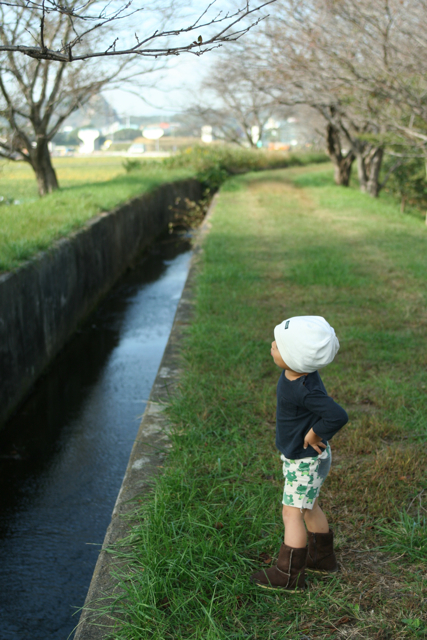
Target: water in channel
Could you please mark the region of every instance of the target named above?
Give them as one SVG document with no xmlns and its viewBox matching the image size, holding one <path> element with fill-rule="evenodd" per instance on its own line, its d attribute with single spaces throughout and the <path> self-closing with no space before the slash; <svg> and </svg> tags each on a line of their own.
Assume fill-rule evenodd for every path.
<svg viewBox="0 0 427 640">
<path fill-rule="evenodd" d="M 67 640 L 78 622 L 79 613 L 73 614 L 83 605 L 97 558 L 123 477 L 135 436 L 169 335 L 177 305 L 186 279 L 190 256 L 189 240 L 169 238 L 157 244 L 120 280 L 58 356 L 26 402 L 0 434 L 0 640 Z"/>
</svg>

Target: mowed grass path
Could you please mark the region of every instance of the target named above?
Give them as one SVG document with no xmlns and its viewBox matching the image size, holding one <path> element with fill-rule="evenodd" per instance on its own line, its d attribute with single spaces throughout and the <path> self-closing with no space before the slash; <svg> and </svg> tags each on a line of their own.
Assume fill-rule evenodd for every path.
<svg viewBox="0 0 427 640">
<path fill-rule="evenodd" d="M 142 500 L 131 535 L 115 553 L 128 561 L 122 575 L 123 596 L 109 610 L 118 621 L 114 639 L 190 640 L 353 638 L 375 640 L 427 637 L 426 424 L 427 230 L 421 221 L 399 214 L 398 206 L 332 185 L 332 172 L 324 166 L 245 175 L 228 181 L 220 193 L 200 265 L 194 319 L 183 347 L 183 372 L 179 390 L 173 394 L 168 410 L 172 426 L 172 449 L 149 502 Z M 287 317 L 305 314 L 324 315 L 335 328 L 342 346 L 336 359 L 322 374 L 329 393 L 348 410 L 350 422 L 332 441 L 334 464 L 320 499 L 335 531 L 341 571 L 337 576 L 309 577 L 309 590 L 301 595 L 262 590 L 248 582 L 251 572 L 274 561 L 282 539 L 281 506 L 282 480 L 281 463 L 274 445 L 275 419 L 275 389 L 280 372 L 273 364 L 269 352 L 275 324 Z"/>
<path fill-rule="evenodd" d="M 127 174 L 124 169 L 122 157 L 69 157 L 53 159 L 61 189 L 40 199 L 37 194 L 37 186 L 33 171 L 26 163 L 0 163 L 0 194 L 7 202 L 11 200 L 20 204 L 0 204 L 0 273 L 15 268 L 38 252 L 49 248 L 55 240 L 66 236 L 80 228 L 91 218 L 164 183 L 189 177 L 193 174 L 189 169 L 167 170 L 154 162 L 147 163 L 146 169 L 140 172 Z"/>
</svg>

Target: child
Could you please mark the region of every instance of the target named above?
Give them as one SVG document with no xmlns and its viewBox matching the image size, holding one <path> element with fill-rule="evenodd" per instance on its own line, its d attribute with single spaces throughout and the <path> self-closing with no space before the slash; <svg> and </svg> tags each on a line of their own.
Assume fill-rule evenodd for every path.
<svg viewBox="0 0 427 640">
<path fill-rule="evenodd" d="M 260 571 L 251 576 L 251 580 L 262 587 L 291 590 L 305 588 L 305 568 L 325 572 L 337 571 L 338 567 L 333 547 L 333 533 L 329 528 L 328 522 L 318 503 L 320 489 L 329 471 L 331 463 L 331 450 L 328 442 L 348 420 L 347 412 L 328 396 L 318 371 L 332 362 L 339 348 L 339 343 L 334 330 L 322 316 L 299 316 L 286 320 L 275 328 L 271 352 L 274 362 L 283 370 L 277 386 L 276 443 L 281 455 L 285 480 L 283 499 L 283 520 L 285 528 L 285 537 L 275 566 Z M 305 524 L 308 532 L 308 550 L 306 546 L 307 540 Z"/>
</svg>

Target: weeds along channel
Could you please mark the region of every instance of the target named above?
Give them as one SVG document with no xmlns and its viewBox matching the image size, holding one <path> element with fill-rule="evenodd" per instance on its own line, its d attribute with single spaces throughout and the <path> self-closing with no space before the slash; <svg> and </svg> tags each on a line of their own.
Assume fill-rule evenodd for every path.
<svg viewBox="0 0 427 640">
<path fill-rule="evenodd" d="M 427 558 L 425 445 L 427 402 L 427 366 L 425 342 L 427 323 L 427 229 L 420 219 L 400 214 L 399 205 L 386 199 L 373 200 L 353 189 L 334 187 L 330 167 L 319 166 L 249 174 L 230 179 L 222 188 L 205 244 L 197 285 L 194 320 L 182 348 L 183 370 L 180 387 L 167 408 L 172 427 L 173 447 L 149 501 L 137 508 L 130 535 L 114 552 L 126 560 L 121 578 L 122 593 L 109 610 L 117 622 L 114 638 L 191 640 L 353 638 L 371 640 L 396 640 L 425 637 L 427 630 Z M 350 423 L 332 440 L 333 466 L 321 494 L 321 503 L 335 531 L 341 571 L 333 577 L 309 577 L 309 592 L 293 594 L 262 590 L 248 582 L 252 571 L 273 562 L 282 538 L 281 505 L 282 483 L 280 458 L 274 446 L 276 385 L 280 372 L 269 357 L 275 324 L 294 315 L 324 315 L 336 330 L 342 346 L 335 362 L 322 373 L 328 392 L 349 411 Z"/>
</svg>

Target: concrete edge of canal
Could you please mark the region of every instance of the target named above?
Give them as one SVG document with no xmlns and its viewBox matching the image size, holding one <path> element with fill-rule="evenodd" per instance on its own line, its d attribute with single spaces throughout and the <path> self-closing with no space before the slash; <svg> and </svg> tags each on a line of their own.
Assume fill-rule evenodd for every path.
<svg viewBox="0 0 427 640">
<path fill-rule="evenodd" d="M 202 196 L 202 186 L 196 178 L 166 183 L 113 209 L 93 217 L 80 229 L 69 236 L 56 241 L 50 249 L 38 254 L 15 270 L 0 275 L 0 428 L 31 390 L 36 381 L 74 332 L 78 326 L 143 250 L 166 230 L 185 200 L 199 201 Z"/>
<path fill-rule="evenodd" d="M 101 549 L 75 635 L 73 640 L 102 640 L 113 631 L 113 621 L 106 615 L 102 615 L 102 603 L 114 597 L 117 587 L 112 572 L 127 562 L 114 557 L 107 550 L 116 542 L 126 537 L 129 532 L 129 527 L 125 516 L 135 508 L 135 499 L 142 497 L 150 492 L 152 478 L 158 474 L 170 445 L 168 438 L 168 424 L 162 411 L 179 377 L 179 352 L 184 330 L 190 323 L 193 309 L 194 287 L 203 239 L 210 228 L 210 220 L 219 195 L 215 195 L 204 221 L 196 235 L 189 271 L 184 289 L 178 305 L 168 342 L 156 377 L 149 398 L 130 457 L 123 481 L 113 510 L 111 522 L 109 526 Z"/>
</svg>

